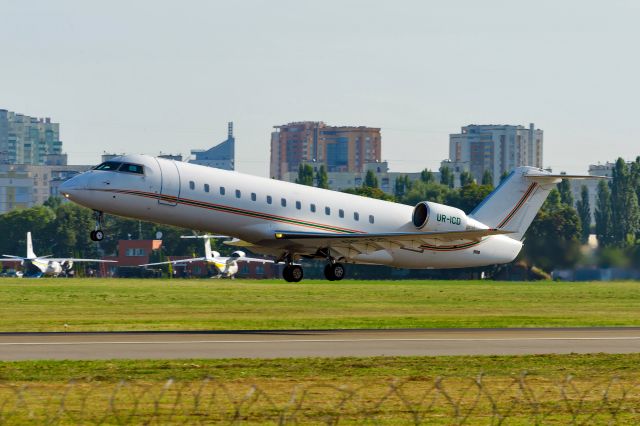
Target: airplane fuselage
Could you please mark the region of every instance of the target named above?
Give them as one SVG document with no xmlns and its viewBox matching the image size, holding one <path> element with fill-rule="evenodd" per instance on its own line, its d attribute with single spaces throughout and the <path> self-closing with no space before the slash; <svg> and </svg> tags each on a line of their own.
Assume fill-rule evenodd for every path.
<svg viewBox="0 0 640 426">
<path fill-rule="evenodd" d="M 251 251 L 277 256 L 293 247 L 297 253 L 313 253 L 319 248 L 304 243 L 278 240 L 273 234 L 282 231 L 308 231 L 353 234 L 384 232 L 416 232 L 412 219 L 413 207 L 405 205 L 223 170 L 146 156 L 132 155 L 123 157 L 119 160 L 144 165 L 144 173 L 122 173 L 104 170 L 92 170 L 66 181 L 62 190 L 72 200 L 89 208 L 112 214 L 187 228 L 204 230 L 230 235 L 252 244 Z M 447 268 L 480 266 L 511 262 L 523 247 L 521 242 L 503 235 L 495 235 L 476 241 L 460 243 L 448 242 L 421 245 L 417 247 L 381 247 L 377 251 L 349 252 L 343 260 L 348 262 L 378 264 L 407 268 Z M 479 229 L 487 229 L 485 225 L 470 218 L 468 226 Z"/>
</svg>

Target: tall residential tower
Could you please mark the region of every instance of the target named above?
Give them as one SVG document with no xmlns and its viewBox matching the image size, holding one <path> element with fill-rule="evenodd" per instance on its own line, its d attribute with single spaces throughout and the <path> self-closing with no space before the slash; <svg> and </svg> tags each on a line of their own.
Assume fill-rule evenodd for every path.
<svg viewBox="0 0 640 426">
<path fill-rule="evenodd" d="M 32 117 L 2 109 L 0 109 L 0 164 L 21 164 L 36 165 L 55 164 L 59 165 L 66 164 L 66 156 L 62 154 L 62 143 L 59 138 L 59 124 L 51 122 L 50 118 L 40 118 Z"/>
</svg>

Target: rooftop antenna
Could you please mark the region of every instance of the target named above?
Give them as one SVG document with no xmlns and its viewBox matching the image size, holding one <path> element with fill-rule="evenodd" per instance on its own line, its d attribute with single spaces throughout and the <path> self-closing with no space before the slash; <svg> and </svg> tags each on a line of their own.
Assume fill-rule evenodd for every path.
<svg viewBox="0 0 640 426">
<path fill-rule="evenodd" d="M 228 138 L 233 138 L 233 122 L 228 122 Z"/>
</svg>

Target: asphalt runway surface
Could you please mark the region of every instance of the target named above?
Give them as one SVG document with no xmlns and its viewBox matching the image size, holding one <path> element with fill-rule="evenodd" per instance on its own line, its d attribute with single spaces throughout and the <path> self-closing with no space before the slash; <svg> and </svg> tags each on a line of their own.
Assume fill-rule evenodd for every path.
<svg viewBox="0 0 640 426">
<path fill-rule="evenodd" d="M 472 355 L 562 354 L 567 353 L 640 353 L 640 328 L 622 327 L 618 328 L 537 328 L 505 329 L 404 329 L 382 330 L 302 330 L 280 331 L 117 332 L 77 333 L 0 333 L 0 360 L 70 359 L 77 360 L 108 359 L 168 359 L 191 358 L 269 358 L 304 357 Z"/>
</svg>

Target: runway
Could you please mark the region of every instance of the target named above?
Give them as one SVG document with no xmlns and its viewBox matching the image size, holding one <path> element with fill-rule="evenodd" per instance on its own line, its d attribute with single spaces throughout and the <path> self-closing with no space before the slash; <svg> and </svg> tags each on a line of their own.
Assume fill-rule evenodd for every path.
<svg viewBox="0 0 640 426">
<path fill-rule="evenodd" d="M 330 357 L 359 356 L 407 356 L 552 354 L 575 353 L 629 353 L 640 352 L 640 328 L 609 328 L 433 329 L 356 330 L 228 331 L 190 332 L 115 332 L 93 333 L 0 333 L 0 360 L 68 359 L 73 360 L 118 359 L 237 358 Z"/>
</svg>

